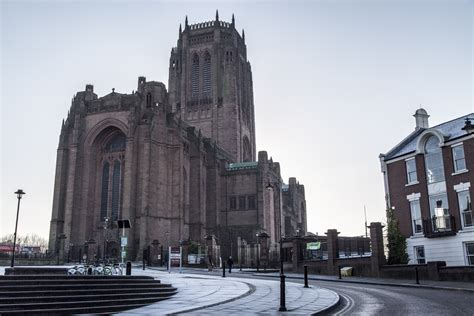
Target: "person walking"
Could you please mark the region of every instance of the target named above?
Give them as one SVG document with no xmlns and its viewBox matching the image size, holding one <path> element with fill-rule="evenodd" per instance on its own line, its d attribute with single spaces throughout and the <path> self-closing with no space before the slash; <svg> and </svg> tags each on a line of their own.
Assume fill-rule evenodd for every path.
<svg viewBox="0 0 474 316">
<path fill-rule="evenodd" d="M 227 263 L 229 268 L 229 273 L 231 273 L 232 267 L 234 262 L 233 261 L 232 256 L 229 256 L 228 261 L 227 259 Z"/>
</svg>

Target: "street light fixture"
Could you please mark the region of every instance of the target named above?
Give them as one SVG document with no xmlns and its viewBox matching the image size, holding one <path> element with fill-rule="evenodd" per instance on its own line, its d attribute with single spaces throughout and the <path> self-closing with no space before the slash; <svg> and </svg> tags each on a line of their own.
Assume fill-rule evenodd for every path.
<svg viewBox="0 0 474 316">
<path fill-rule="evenodd" d="M 474 126 L 471 121 L 472 120 L 474 120 L 474 118 L 465 117 L 465 126 L 461 129 L 464 130 L 469 134 L 474 133 Z"/>
<path fill-rule="evenodd" d="M 17 194 L 17 197 L 18 201 L 17 208 L 16 221 L 14 235 L 14 239 L 12 253 L 11 267 L 13 268 L 14 266 L 15 255 L 16 245 L 17 230 L 18 220 L 19 215 L 20 201 L 22 197 L 22 195 L 27 194 L 21 189 L 19 189 L 15 192 L 13 193 Z"/>
</svg>

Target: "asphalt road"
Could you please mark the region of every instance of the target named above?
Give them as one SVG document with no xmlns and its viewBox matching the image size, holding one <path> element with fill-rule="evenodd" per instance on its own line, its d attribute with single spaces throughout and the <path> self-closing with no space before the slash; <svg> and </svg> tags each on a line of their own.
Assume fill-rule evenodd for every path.
<svg viewBox="0 0 474 316">
<path fill-rule="evenodd" d="M 334 291 L 339 294 L 341 298 L 341 302 L 338 307 L 325 314 L 329 315 L 474 315 L 474 293 L 459 291 L 400 287 L 360 284 L 339 283 L 319 281 L 310 281 L 310 285 L 320 286 Z"/>
</svg>

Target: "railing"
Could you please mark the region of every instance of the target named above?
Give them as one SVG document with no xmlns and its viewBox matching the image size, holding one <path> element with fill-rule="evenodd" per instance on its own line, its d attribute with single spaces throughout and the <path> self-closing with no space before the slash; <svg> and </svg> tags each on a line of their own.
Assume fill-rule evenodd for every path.
<svg viewBox="0 0 474 316">
<path fill-rule="evenodd" d="M 463 226 L 466 227 L 470 227 L 474 226 L 472 214 L 472 211 L 470 210 L 468 211 L 461 212 L 463 219 Z"/>
<path fill-rule="evenodd" d="M 430 238 L 441 237 L 455 235 L 456 231 L 455 218 L 451 215 L 445 215 L 441 216 L 433 216 L 432 218 L 423 220 L 423 229 L 425 237 Z"/>
</svg>

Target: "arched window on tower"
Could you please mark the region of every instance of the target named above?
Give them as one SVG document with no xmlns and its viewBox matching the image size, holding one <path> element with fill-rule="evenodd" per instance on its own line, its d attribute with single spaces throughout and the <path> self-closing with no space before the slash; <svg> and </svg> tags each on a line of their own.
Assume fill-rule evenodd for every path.
<svg viewBox="0 0 474 316">
<path fill-rule="evenodd" d="M 107 161 L 103 166 L 102 174 L 101 199 L 100 217 L 100 221 L 103 221 L 106 216 L 107 218 L 108 199 L 109 179 L 109 164 Z"/>
<path fill-rule="evenodd" d="M 191 98 L 194 99 L 198 99 L 199 97 L 199 56 L 195 53 L 193 56 L 192 60 L 191 75 Z"/>
<path fill-rule="evenodd" d="M 209 53 L 210 52 L 206 52 L 204 60 L 203 71 L 203 97 L 206 98 L 210 98 L 211 96 L 211 88 L 212 84 L 211 79 L 211 57 Z"/>
<path fill-rule="evenodd" d="M 149 108 L 152 106 L 152 95 L 149 91 L 146 96 L 146 107 Z"/>
<path fill-rule="evenodd" d="M 244 136 L 243 141 L 243 153 L 242 158 L 243 162 L 247 162 L 252 161 L 252 151 L 251 146 L 249 140 L 247 136 Z"/>
<path fill-rule="evenodd" d="M 112 200 L 111 211 L 112 220 L 118 220 L 120 195 L 121 173 L 121 165 L 119 160 L 115 160 L 113 168 L 112 185 Z"/>
</svg>

